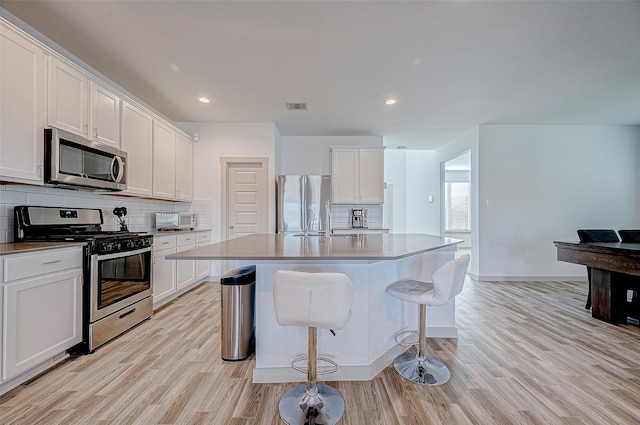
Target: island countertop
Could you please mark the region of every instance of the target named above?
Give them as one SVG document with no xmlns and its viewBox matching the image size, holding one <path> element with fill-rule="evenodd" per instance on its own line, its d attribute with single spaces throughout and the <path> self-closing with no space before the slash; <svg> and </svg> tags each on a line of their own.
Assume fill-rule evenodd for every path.
<svg viewBox="0 0 640 425">
<path fill-rule="evenodd" d="M 426 234 L 370 234 L 319 236 L 300 236 L 288 234 L 252 234 L 228 240 L 166 256 L 168 260 L 186 259 L 197 260 L 335 260 L 394 260 L 450 246 L 454 249 L 462 240 Z"/>
</svg>

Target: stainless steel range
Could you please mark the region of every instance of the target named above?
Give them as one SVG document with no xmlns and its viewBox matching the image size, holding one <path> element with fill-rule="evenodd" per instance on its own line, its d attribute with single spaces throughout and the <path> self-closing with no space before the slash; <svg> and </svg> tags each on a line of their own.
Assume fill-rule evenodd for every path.
<svg viewBox="0 0 640 425">
<path fill-rule="evenodd" d="M 14 208 L 15 226 L 15 240 L 26 242 L 33 241 L 86 242 L 84 263 L 83 310 L 83 342 L 70 351 L 78 353 L 87 353 L 150 317 L 153 311 L 152 292 L 152 236 L 128 231 L 102 231 L 103 218 L 101 209 L 18 206 Z"/>
</svg>

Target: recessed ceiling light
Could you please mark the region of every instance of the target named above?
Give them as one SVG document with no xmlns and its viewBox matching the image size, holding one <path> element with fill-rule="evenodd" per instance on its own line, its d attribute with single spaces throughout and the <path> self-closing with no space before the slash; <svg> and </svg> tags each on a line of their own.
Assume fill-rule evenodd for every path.
<svg viewBox="0 0 640 425">
<path fill-rule="evenodd" d="M 386 105 L 392 105 L 396 104 L 396 100 L 394 99 L 387 99 L 385 102 Z"/>
<path fill-rule="evenodd" d="M 208 98 L 204 97 L 200 97 L 198 100 L 201 102 L 207 104 L 205 103 L 210 103 L 210 100 Z"/>
</svg>

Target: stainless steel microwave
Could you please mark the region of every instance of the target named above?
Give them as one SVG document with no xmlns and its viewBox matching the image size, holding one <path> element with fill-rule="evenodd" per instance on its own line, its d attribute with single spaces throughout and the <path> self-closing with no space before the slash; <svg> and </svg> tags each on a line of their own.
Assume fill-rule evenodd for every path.
<svg viewBox="0 0 640 425">
<path fill-rule="evenodd" d="M 45 183 L 78 189 L 97 189 L 115 191 L 125 190 L 127 186 L 126 182 L 127 174 L 127 154 L 115 148 L 94 142 L 72 133 L 55 128 L 45 129 Z"/>
</svg>

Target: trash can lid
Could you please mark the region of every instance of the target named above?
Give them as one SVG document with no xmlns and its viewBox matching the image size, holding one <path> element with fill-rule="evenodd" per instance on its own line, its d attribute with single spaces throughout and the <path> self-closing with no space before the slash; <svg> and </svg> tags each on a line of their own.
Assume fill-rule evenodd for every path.
<svg viewBox="0 0 640 425">
<path fill-rule="evenodd" d="M 228 272 L 221 277 L 220 284 L 223 285 L 242 285 L 251 284 L 255 282 L 255 274 L 256 268 L 253 264 L 252 266 L 246 266 L 235 269 Z"/>
</svg>

